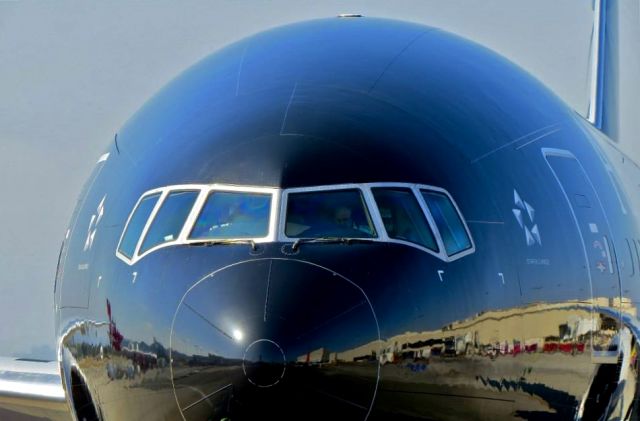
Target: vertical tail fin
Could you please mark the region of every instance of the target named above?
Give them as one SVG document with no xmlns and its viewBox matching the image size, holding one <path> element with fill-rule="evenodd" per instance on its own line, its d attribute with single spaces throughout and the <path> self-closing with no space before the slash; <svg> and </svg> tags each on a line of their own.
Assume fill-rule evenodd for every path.
<svg viewBox="0 0 640 421">
<path fill-rule="evenodd" d="M 602 129 L 603 95 L 604 84 L 603 82 L 605 70 L 604 61 L 604 55 L 606 47 L 605 39 L 606 31 L 606 0 L 594 0 L 593 4 L 594 14 L 594 19 L 591 43 L 590 62 L 590 90 L 589 105 L 587 118 L 597 129 Z"/>
<path fill-rule="evenodd" d="M 635 143 L 637 135 L 640 131 L 640 112 L 638 111 L 640 90 L 640 29 L 640 0 L 593 0 L 594 22 L 591 44 L 590 97 L 588 119 L 592 124 L 616 142 Z"/>
</svg>

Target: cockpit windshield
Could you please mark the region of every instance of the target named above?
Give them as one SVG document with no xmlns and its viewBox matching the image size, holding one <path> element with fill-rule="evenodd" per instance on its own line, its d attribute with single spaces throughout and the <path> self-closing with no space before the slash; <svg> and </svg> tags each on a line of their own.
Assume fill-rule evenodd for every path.
<svg viewBox="0 0 640 421">
<path fill-rule="evenodd" d="M 376 238 L 376 232 L 362 194 L 359 189 L 346 189 L 342 190 L 316 191 L 295 193 L 289 193 L 287 203 L 285 235 L 290 238 L 312 238 L 335 237 L 358 238 Z"/>
<path fill-rule="evenodd" d="M 413 247 L 446 261 L 453 261 L 475 252 L 475 245 L 462 214 L 450 194 L 442 188 L 427 185 L 396 182 L 367 183 L 283 188 L 253 186 L 188 184 L 159 187 L 143 193 L 130 215 L 116 250 L 116 256 L 131 265 L 159 248 L 182 245 L 196 246 L 231 245 L 243 246 L 250 243 L 252 249 L 263 243 L 288 242 L 293 254 L 301 244 L 313 244 L 327 246 L 333 244 L 354 244 L 395 243 Z"/>
<path fill-rule="evenodd" d="M 269 229 L 269 222 L 272 196 L 268 194 L 243 192 L 235 192 L 213 191 L 209 195 L 197 219 L 189 237 L 191 239 L 219 239 L 242 238 L 259 238 L 267 236 Z"/>
</svg>

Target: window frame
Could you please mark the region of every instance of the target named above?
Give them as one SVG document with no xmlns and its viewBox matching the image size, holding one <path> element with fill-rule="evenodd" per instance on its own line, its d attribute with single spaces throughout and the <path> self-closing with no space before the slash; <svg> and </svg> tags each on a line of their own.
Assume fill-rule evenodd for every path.
<svg viewBox="0 0 640 421">
<path fill-rule="evenodd" d="M 182 230 L 187 232 L 181 232 L 181 238 L 184 233 L 184 244 L 199 243 L 206 241 L 210 241 L 225 240 L 225 238 L 190 238 L 190 234 L 195 227 L 196 222 L 203 210 L 207 200 L 212 193 L 219 192 L 252 193 L 267 195 L 271 196 L 267 235 L 262 237 L 231 237 L 228 239 L 252 240 L 256 243 L 260 243 L 274 241 L 275 237 L 275 224 L 277 221 L 276 211 L 278 206 L 273 204 L 277 201 L 278 189 L 255 187 L 245 187 L 225 186 L 218 185 L 217 187 L 204 190 L 194 204 L 194 210 L 197 206 L 197 212 L 193 215 L 189 214 L 194 218 L 188 218 Z"/>
<path fill-rule="evenodd" d="M 185 245 L 207 241 L 202 239 L 191 239 L 189 236 L 211 192 L 230 192 L 266 194 L 271 196 L 271 201 L 267 235 L 259 238 L 242 238 L 242 240 L 251 240 L 257 243 L 277 242 L 292 243 L 300 239 L 296 237 L 287 237 L 285 233 L 288 201 L 289 194 L 301 193 L 326 192 L 341 190 L 357 190 L 361 192 L 366 211 L 375 230 L 375 237 L 348 237 L 357 240 L 400 244 L 418 249 L 446 262 L 451 262 L 475 252 L 476 246 L 465 218 L 453 197 L 443 188 L 424 184 L 393 182 L 377 182 L 373 183 L 355 183 L 289 188 L 228 185 L 222 184 L 186 184 L 172 185 L 153 189 L 143 192 L 137 200 L 126 221 L 119 239 L 115 253 L 118 258 L 129 265 L 133 265 L 146 256 L 162 248 L 178 245 Z M 434 236 L 439 250 L 435 251 L 416 243 L 389 237 L 373 193 L 374 188 L 398 188 L 410 190 L 421 209 Z M 140 255 L 140 249 L 154 220 L 169 194 L 177 191 L 198 191 L 198 195 L 177 237 L 173 240 L 156 245 Z M 439 229 L 423 196 L 421 191 L 431 191 L 445 195 L 456 211 L 471 245 L 471 247 L 454 254 L 448 255 Z M 132 218 L 143 199 L 154 194 L 161 194 L 146 221 L 139 237 L 132 258 L 120 252 L 122 241 Z"/>
<path fill-rule="evenodd" d="M 453 261 L 475 252 L 475 243 L 468 227 L 467 222 L 454 199 L 447 190 L 439 187 L 424 184 L 392 182 L 377 182 L 373 183 L 356 183 L 290 188 L 282 190 L 280 202 L 280 209 L 278 221 L 278 242 L 295 242 L 300 238 L 288 237 L 285 233 L 288 201 L 289 193 L 303 193 L 355 189 L 360 190 L 376 233 L 376 237 L 354 237 L 352 239 L 401 244 L 418 249 L 447 262 Z M 412 192 L 415 199 L 420 207 L 435 238 L 438 248 L 438 252 L 415 243 L 389 237 L 372 191 L 375 188 L 400 188 L 407 189 Z M 444 194 L 453 205 L 464 228 L 466 234 L 472 247 L 451 255 L 447 254 L 442 236 L 427 204 L 422 195 L 421 190 L 426 190 Z"/>
<path fill-rule="evenodd" d="M 189 235 L 210 193 L 217 191 L 224 192 L 255 193 L 271 195 L 271 202 L 268 226 L 268 232 L 266 236 L 257 238 L 242 238 L 246 240 L 251 240 L 257 243 L 271 242 L 275 241 L 276 235 L 277 210 L 279 206 L 279 188 L 209 184 L 182 184 L 162 187 L 146 191 L 142 194 L 129 214 L 116 248 L 116 256 L 129 265 L 133 265 L 144 257 L 162 248 L 180 244 L 186 245 L 206 241 L 202 239 L 190 239 Z M 173 240 L 158 244 L 140 254 L 140 249 L 157 214 L 169 194 L 177 191 L 197 191 L 198 194 L 177 237 Z M 132 218 L 140 203 L 144 198 L 157 193 L 161 193 L 145 224 L 136 244 L 133 257 L 129 257 L 120 252 L 120 246 Z"/>
<path fill-rule="evenodd" d="M 157 211 L 158 205 L 163 199 L 162 189 L 154 189 L 145 192 L 138 198 L 126 221 L 118 242 L 116 249 L 116 256 L 126 262 L 131 262 L 135 260 L 141 243 L 141 239 L 144 238 L 145 231 L 148 227 L 149 222 Z M 144 199 L 159 193 L 159 196 L 144 224 L 143 228 L 137 240 L 131 257 L 128 256 L 120 251 L 124 237 L 128 230 L 130 222 Z"/>
<path fill-rule="evenodd" d="M 136 247 L 136 255 L 140 255 L 140 258 L 144 256 L 166 244 L 174 244 L 179 242 L 185 228 L 189 222 L 195 207 L 202 194 L 202 189 L 194 188 L 181 189 L 171 185 L 171 188 L 164 191 L 159 200 L 160 205 L 152 211 L 144 228 L 139 239 L 139 241 Z M 178 193 L 180 192 L 197 192 L 197 196 L 193 203 L 189 212 L 186 217 L 180 230 L 176 238 L 173 240 L 161 242 L 146 250 L 141 255 L 140 252 L 150 230 L 157 216 L 168 197 L 173 193 Z"/>
<path fill-rule="evenodd" d="M 336 185 L 317 186 L 283 189 L 282 194 L 278 225 L 278 241 L 283 242 L 294 242 L 302 238 L 318 238 L 316 237 L 288 237 L 285 232 L 286 228 L 286 217 L 288 202 L 288 198 L 289 194 L 301 193 L 324 192 L 347 190 L 358 190 L 362 195 L 365 207 L 372 224 L 375 231 L 375 236 L 371 237 L 349 237 L 349 238 L 374 241 L 380 239 L 382 232 L 386 237 L 386 232 L 380 224 L 383 220 L 373 215 L 370 199 L 367 195 L 367 192 L 362 189 L 362 184 L 338 184 Z"/>
<path fill-rule="evenodd" d="M 416 188 L 415 193 L 419 200 L 428 211 L 433 221 L 433 225 L 438 231 L 439 238 L 442 243 L 442 249 L 441 249 L 448 259 L 447 261 L 452 261 L 472 253 L 475 252 L 475 244 L 465 219 L 457 204 L 449 192 L 444 189 L 432 186 L 424 187 L 425 186 Z M 439 229 L 432 216 L 427 203 L 422 194 L 424 190 L 431 191 L 442 194 L 448 199 L 453 206 L 464 229 L 467 237 L 469 239 L 470 247 L 449 255 L 448 255 Z"/>
<path fill-rule="evenodd" d="M 430 211 L 426 205 L 417 198 L 416 192 L 412 185 L 402 185 L 398 183 L 374 183 L 366 185 L 376 208 L 377 215 L 384 228 L 384 222 L 379 210 L 373 191 L 373 189 L 401 189 L 408 190 L 412 193 L 426 220 L 427 224 L 433 235 L 436 242 L 437 250 L 433 250 L 420 244 L 405 240 L 389 237 L 385 227 L 385 233 L 386 241 L 413 246 L 429 253 L 435 256 L 442 258 L 444 248 L 443 241 Z"/>
</svg>

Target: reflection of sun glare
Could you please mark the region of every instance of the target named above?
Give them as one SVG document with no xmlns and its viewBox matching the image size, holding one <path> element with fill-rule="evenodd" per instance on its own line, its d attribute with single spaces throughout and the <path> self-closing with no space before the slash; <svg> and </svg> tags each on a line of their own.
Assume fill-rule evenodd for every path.
<svg viewBox="0 0 640 421">
<path fill-rule="evenodd" d="M 243 339 L 243 333 L 242 331 L 238 329 L 234 329 L 232 333 L 233 338 L 237 341 L 239 342 L 240 341 Z"/>
</svg>

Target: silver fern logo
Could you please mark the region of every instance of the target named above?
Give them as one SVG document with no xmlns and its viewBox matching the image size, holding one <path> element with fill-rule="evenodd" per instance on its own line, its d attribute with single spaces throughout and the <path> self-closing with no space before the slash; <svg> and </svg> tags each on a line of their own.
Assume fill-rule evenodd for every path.
<svg viewBox="0 0 640 421">
<path fill-rule="evenodd" d="M 102 218 L 104 213 L 104 203 L 106 198 L 106 194 L 100 202 L 97 208 L 95 213 L 92 215 L 87 232 L 87 235 L 84 246 L 84 251 L 87 251 L 91 249 L 97 230 L 98 225 Z"/>
<path fill-rule="evenodd" d="M 535 221 L 535 209 L 530 204 L 523 200 L 516 190 L 514 188 L 514 204 L 515 206 L 512 211 L 519 225 L 524 231 L 527 246 L 534 246 L 535 244 L 542 245 L 539 229 Z"/>
</svg>

